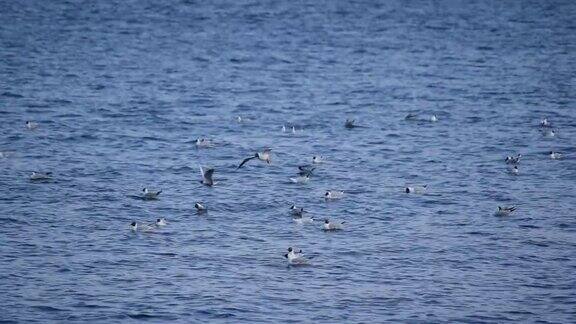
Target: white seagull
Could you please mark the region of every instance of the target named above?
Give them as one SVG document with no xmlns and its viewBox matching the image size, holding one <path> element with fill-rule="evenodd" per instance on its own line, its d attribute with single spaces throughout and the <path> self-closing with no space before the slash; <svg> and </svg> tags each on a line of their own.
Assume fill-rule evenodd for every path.
<svg viewBox="0 0 576 324">
<path fill-rule="evenodd" d="M 143 188 L 143 195 L 144 199 L 149 200 L 153 200 L 158 199 L 158 197 L 162 192 L 162 190 L 156 191 L 149 190 L 148 188 Z"/>
<path fill-rule="evenodd" d="M 302 250 L 296 251 L 291 247 L 288 248 L 288 253 L 283 256 L 288 259 L 288 263 L 292 265 L 303 265 L 308 263 L 307 259 L 302 255 Z"/>
<path fill-rule="evenodd" d="M 504 207 L 498 206 L 498 211 L 494 214 L 497 216 L 507 216 L 509 215 L 516 210 L 516 208 L 515 206 L 509 207 Z"/>
<path fill-rule="evenodd" d="M 549 154 L 550 158 L 556 160 L 561 159 L 562 157 L 562 153 L 558 152 L 551 151 Z"/>
<path fill-rule="evenodd" d="M 325 231 L 333 231 L 342 230 L 343 228 L 343 224 L 346 222 L 329 221 L 331 220 L 326 219 L 323 225 L 324 232 Z"/>
<path fill-rule="evenodd" d="M 344 193 L 343 191 L 329 190 L 324 194 L 325 199 L 331 199 L 329 200 L 339 199 L 343 197 Z"/>
<path fill-rule="evenodd" d="M 508 164 L 518 164 L 521 158 L 522 158 L 522 154 L 518 154 L 516 157 L 512 156 L 507 156 L 505 159 L 505 163 Z"/>
<path fill-rule="evenodd" d="M 196 202 L 194 205 L 197 211 L 197 213 L 202 213 L 207 212 L 207 207 L 200 202 Z"/>
<path fill-rule="evenodd" d="M 137 231 L 148 232 L 154 231 L 155 229 L 154 227 L 147 224 L 140 224 L 139 226 L 137 222 L 132 222 L 130 225 L 130 229 L 135 232 Z"/>
<path fill-rule="evenodd" d="M 542 119 L 540 125 L 543 127 L 549 127 L 553 126 L 551 124 L 551 122 L 549 122 L 547 118 L 543 118 L 545 119 Z"/>
<path fill-rule="evenodd" d="M 409 186 L 405 187 L 404 192 L 407 193 L 423 193 L 426 191 L 427 187 L 427 185 L 423 185 L 421 186 Z"/>
<path fill-rule="evenodd" d="M 324 158 L 321 156 L 313 156 L 312 161 L 313 164 L 319 164 L 324 162 Z"/>
<path fill-rule="evenodd" d="M 165 218 L 158 218 L 156 221 L 155 225 L 158 227 L 162 227 L 167 225 L 167 223 Z"/>
<path fill-rule="evenodd" d="M 266 148 L 261 152 L 256 153 L 251 157 L 245 158 L 237 168 L 238 169 L 240 169 L 244 164 L 253 159 L 257 159 L 263 161 L 264 161 L 268 164 L 272 163 L 271 162 L 271 150 L 270 148 Z"/>
<path fill-rule="evenodd" d="M 38 123 L 30 121 L 26 121 L 26 125 L 27 129 L 32 130 L 33 130 L 39 127 Z"/>
<path fill-rule="evenodd" d="M 209 186 L 213 186 L 216 182 L 213 181 L 213 178 L 214 168 L 209 168 L 205 170 L 202 166 L 200 166 L 200 170 L 202 178 L 203 178 L 200 182 L 205 185 Z"/>
<path fill-rule="evenodd" d="M 41 172 L 33 171 L 31 175 L 30 176 L 30 180 L 48 180 L 52 179 L 52 172 L 44 172 L 46 173 Z"/>
</svg>

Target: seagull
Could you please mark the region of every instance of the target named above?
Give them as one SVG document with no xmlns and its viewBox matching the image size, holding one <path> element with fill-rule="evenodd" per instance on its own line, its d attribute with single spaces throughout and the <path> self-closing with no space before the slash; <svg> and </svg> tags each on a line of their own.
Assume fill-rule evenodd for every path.
<svg viewBox="0 0 576 324">
<path fill-rule="evenodd" d="M 312 223 L 314 222 L 314 218 L 306 216 L 301 216 L 299 217 L 294 217 L 293 219 L 296 224 L 300 225 Z"/>
<path fill-rule="evenodd" d="M 523 154 L 519 154 L 515 157 L 511 156 L 507 156 L 505 160 L 505 163 L 508 164 L 518 164 L 520 159 L 521 159 L 522 155 Z"/>
<path fill-rule="evenodd" d="M 197 138 L 195 142 L 196 147 L 200 148 L 203 147 L 210 147 L 212 146 L 212 142 L 208 139 L 204 138 Z"/>
<path fill-rule="evenodd" d="M 167 225 L 167 223 L 165 218 L 158 218 L 156 221 L 155 225 L 158 227 L 162 227 Z"/>
<path fill-rule="evenodd" d="M 26 125 L 27 129 L 32 130 L 38 128 L 38 123 L 30 121 L 26 121 Z"/>
<path fill-rule="evenodd" d="M 554 130 L 552 129 L 548 130 L 547 130 L 543 132 L 543 135 L 546 137 L 555 137 L 556 134 Z"/>
<path fill-rule="evenodd" d="M 520 174 L 519 173 L 519 170 L 517 165 L 514 165 L 513 168 L 510 169 L 511 174 L 516 175 Z"/>
<path fill-rule="evenodd" d="M 552 126 L 550 122 L 549 122 L 547 118 L 543 118 L 545 119 L 542 119 L 540 124 L 542 128 L 543 127 L 550 127 Z"/>
<path fill-rule="evenodd" d="M 513 212 L 517 209 L 516 208 L 515 206 L 509 207 L 504 207 L 498 206 L 498 211 L 494 214 L 497 216 L 508 216 Z"/>
<path fill-rule="evenodd" d="M 157 199 L 160 194 L 162 193 L 162 190 L 156 191 L 152 191 L 146 188 L 145 188 L 141 191 L 143 191 L 144 199 L 148 200 L 152 200 Z"/>
<path fill-rule="evenodd" d="M 562 153 L 558 152 L 554 152 L 552 150 L 549 154 L 550 158 L 556 160 L 561 159 L 562 157 Z"/>
<path fill-rule="evenodd" d="M 282 127 L 282 132 L 286 132 L 286 128 L 284 124 Z"/>
<path fill-rule="evenodd" d="M 312 161 L 313 164 L 319 164 L 324 162 L 324 158 L 321 156 L 313 156 Z"/>
<path fill-rule="evenodd" d="M 294 183 L 298 184 L 302 184 L 306 183 L 310 180 L 310 176 L 309 174 L 307 175 L 302 175 L 295 178 L 290 178 L 290 180 Z"/>
<path fill-rule="evenodd" d="M 404 191 L 406 192 L 404 193 L 422 193 L 427 190 L 427 185 L 422 185 L 424 186 L 412 186 L 414 187 L 407 186 Z"/>
<path fill-rule="evenodd" d="M 404 119 L 407 120 L 412 120 L 416 119 L 417 115 L 418 114 L 408 113 L 410 114 L 406 115 Z"/>
<path fill-rule="evenodd" d="M 324 195 L 326 200 L 327 199 L 339 199 L 343 197 L 344 193 L 343 191 L 328 190 Z"/>
<path fill-rule="evenodd" d="M 294 205 L 293 204 L 290 208 L 290 211 L 293 216 L 296 216 L 301 217 L 305 212 L 303 207 L 297 207 Z"/>
<path fill-rule="evenodd" d="M 261 152 L 256 153 L 251 157 L 244 159 L 241 163 L 237 168 L 238 169 L 239 169 L 246 163 L 251 160 L 256 158 L 259 160 L 264 161 L 268 164 L 272 163 L 271 162 L 271 150 L 270 148 L 266 148 Z"/>
<path fill-rule="evenodd" d="M 327 219 L 326 219 L 323 225 L 324 232 L 325 231 L 333 231 L 342 230 L 343 228 L 343 224 L 346 222 L 340 222 L 332 221 L 332 222 Z"/>
<path fill-rule="evenodd" d="M 130 225 L 130 229 L 134 232 L 138 231 L 149 232 L 154 231 L 155 228 L 147 224 L 142 224 L 138 225 L 137 222 L 132 222 Z"/>
<path fill-rule="evenodd" d="M 214 168 L 209 168 L 205 170 L 200 166 L 201 175 L 203 179 L 203 180 L 199 181 L 203 184 L 208 186 L 212 186 L 216 183 L 213 180 L 213 178 Z"/>
<path fill-rule="evenodd" d="M 296 251 L 291 247 L 288 248 L 288 253 L 283 256 L 288 259 L 288 263 L 292 265 L 303 265 L 308 263 L 306 258 L 304 258 L 302 254 L 302 250 Z"/>
<path fill-rule="evenodd" d="M 195 209 L 196 207 L 197 213 L 202 213 L 207 212 L 207 207 L 202 204 L 202 202 L 196 202 L 194 205 Z"/>
<path fill-rule="evenodd" d="M 345 128 L 351 129 L 357 127 L 356 123 L 355 125 L 355 120 L 353 119 L 347 119 L 345 123 Z"/>
<path fill-rule="evenodd" d="M 52 172 L 44 172 L 46 173 L 41 172 L 33 171 L 31 175 L 30 176 L 30 180 L 48 180 L 52 179 Z"/>
<path fill-rule="evenodd" d="M 437 122 L 438 120 L 437 116 L 436 115 L 432 115 L 429 120 L 431 122 Z"/>
</svg>

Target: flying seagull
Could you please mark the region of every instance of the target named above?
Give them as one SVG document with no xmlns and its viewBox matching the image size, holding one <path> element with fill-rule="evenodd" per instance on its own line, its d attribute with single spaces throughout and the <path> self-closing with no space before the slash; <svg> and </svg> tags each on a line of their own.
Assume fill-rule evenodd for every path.
<svg viewBox="0 0 576 324">
<path fill-rule="evenodd" d="M 256 153 L 251 157 L 245 158 L 237 168 L 238 169 L 239 169 L 245 164 L 249 161 L 256 158 L 259 160 L 264 161 L 268 164 L 272 163 L 271 162 L 271 150 L 270 148 L 266 148 L 261 152 Z"/>
</svg>

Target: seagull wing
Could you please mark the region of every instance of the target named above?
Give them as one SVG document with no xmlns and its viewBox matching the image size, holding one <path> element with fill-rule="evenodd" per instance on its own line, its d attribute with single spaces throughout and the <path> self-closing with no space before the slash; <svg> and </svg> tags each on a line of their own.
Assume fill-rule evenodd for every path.
<svg viewBox="0 0 576 324">
<path fill-rule="evenodd" d="M 252 156 L 252 157 L 247 158 L 243 160 L 239 166 L 236 168 L 239 169 L 246 163 L 250 160 L 254 159 L 255 157 L 256 159 L 256 156 Z"/>
</svg>

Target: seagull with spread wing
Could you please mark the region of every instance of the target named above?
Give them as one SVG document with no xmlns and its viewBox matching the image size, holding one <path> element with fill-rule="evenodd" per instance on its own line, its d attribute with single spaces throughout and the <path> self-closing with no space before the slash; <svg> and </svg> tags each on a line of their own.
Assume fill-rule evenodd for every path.
<svg viewBox="0 0 576 324">
<path fill-rule="evenodd" d="M 239 166 L 236 168 L 239 169 L 245 164 L 249 161 L 253 159 L 257 159 L 263 161 L 264 161 L 268 164 L 272 163 L 271 162 L 271 150 L 270 148 L 266 148 L 261 152 L 255 153 L 254 155 L 243 160 Z"/>
</svg>

